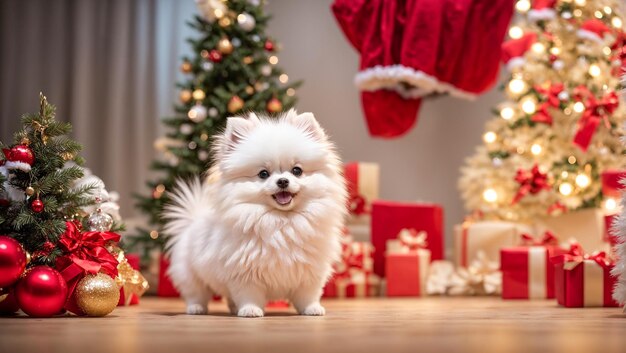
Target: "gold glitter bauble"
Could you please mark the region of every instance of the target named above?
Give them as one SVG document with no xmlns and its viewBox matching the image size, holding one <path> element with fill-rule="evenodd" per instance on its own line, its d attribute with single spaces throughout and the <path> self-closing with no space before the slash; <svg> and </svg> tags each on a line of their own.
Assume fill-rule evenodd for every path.
<svg viewBox="0 0 626 353">
<path fill-rule="evenodd" d="M 30 186 L 25 189 L 25 193 L 27 196 L 31 196 L 35 194 L 35 189 L 32 187 Z"/>
<path fill-rule="evenodd" d="M 232 53 L 233 51 L 233 46 L 229 39 L 227 38 L 223 38 L 221 39 L 220 39 L 217 45 L 217 49 L 223 54 L 227 55 Z"/>
<path fill-rule="evenodd" d="M 95 275 L 88 275 L 81 279 L 77 285 L 75 291 L 76 302 L 79 308 L 88 316 L 105 316 L 112 312 L 117 306 L 120 296 L 120 289 L 115 280 L 108 275 L 103 273 L 99 273 Z"/>
<path fill-rule="evenodd" d="M 184 73 L 191 73 L 192 71 L 192 64 L 188 61 L 184 61 L 181 65 L 181 71 Z"/>
</svg>

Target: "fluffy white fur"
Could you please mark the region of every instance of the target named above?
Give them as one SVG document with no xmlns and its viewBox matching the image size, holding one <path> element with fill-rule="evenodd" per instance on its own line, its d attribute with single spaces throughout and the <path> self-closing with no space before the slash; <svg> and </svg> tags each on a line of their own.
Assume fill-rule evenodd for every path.
<svg viewBox="0 0 626 353">
<path fill-rule="evenodd" d="M 346 190 L 339 159 L 332 144 L 311 113 L 297 114 L 293 109 L 278 119 L 259 118 L 253 113 L 248 118 L 234 117 L 228 119 L 225 132 L 217 138 L 214 150 L 216 160 L 205 181 L 179 182 L 164 215 L 168 220 L 165 231 L 171 237 L 168 244 L 171 263 L 168 274 L 186 302 L 188 314 L 205 314 L 208 309 L 208 303 L 213 294 L 227 296 L 231 313 L 246 317 L 263 317 L 266 300 L 289 299 L 301 315 L 324 315 L 325 311 L 319 302 L 324 284 L 332 273 L 332 263 L 339 259 L 341 249 L 339 241 L 346 211 Z M 283 189 L 294 195 L 289 204 L 281 205 L 275 197 Z M 282 189 L 276 183 L 281 177 L 289 180 L 289 187 Z M 294 167 L 300 167 L 303 173 L 299 177 L 292 173 Z M 264 180 L 258 175 L 264 169 L 271 175 Z"/>
<path fill-rule="evenodd" d="M 612 225 L 617 232 L 618 242 L 614 247 L 615 256 L 618 258 L 615 266 L 612 271 L 613 276 L 617 277 L 617 282 L 613 292 L 613 297 L 620 305 L 624 306 L 626 303 L 626 193 L 622 198 L 622 213 L 617 217 L 617 221 Z M 625 183 L 623 179 L 621 183 Z M 626 305 L 624 309 L 626 311 Z"/>
</svg>

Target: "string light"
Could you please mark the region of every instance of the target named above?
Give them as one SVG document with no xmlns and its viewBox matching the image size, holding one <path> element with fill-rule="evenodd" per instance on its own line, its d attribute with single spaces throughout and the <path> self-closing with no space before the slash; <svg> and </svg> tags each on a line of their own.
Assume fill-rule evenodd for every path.
<svg viewBox="0 0 626 353">
<path fill-rule="evenodd" d="M 605 5 L 604 10 L 605 13 L 610 15 L 612 12 L 612 11 L 611 7 L 607 6 L 606 7 Z"/>
<path fill-rule="evenodd" d="M 522 37 L 523 35 L 523 31 L 520 27 L 516 26 L 512 26 L 509 30 L 508 32 L 509 36 L 513 39 L 518 39 Z"/>
<path fill-rule="evenodd" d="M 159 235 L 158 231 L 154 230 L 152 230 L 149 234 L 151 239 L 157 239 Z"/>
<path fill-rule="evenodd" d="M 541 154 L 542 150 L 542 149 L 541 145 L 537 144 L 533 144 L 530 150 L 533 155 L 537 156 L 537 155 Z"/>
<path fill-rule="evenodd" d="M 222 18 L 224 15 L 224 14 L 223 10 L 219 9 L 215 9 L 214 12 L 215 17 L 218 19 Z"/>
<path fill-rule="evenodd" d="M 563 182 L 559 187 L 559 191 L 562 195 L 567 196 L 568 196 L 571 194 L 573 190 L 573 186 L 569 183 L 567 182 Z"/>
<path fill-rule="evenodd" d="M 278 57 L 273 55 L 274 56 L 270 56 L 268 60 L 270 64 L 275 65 L 278 63 Z"/>
<path fill-rule="evenodd" d="M 580 113 L 584 111 L 585 109 L 585 105 L 581 102 L 576 102 L 573 107 L 573 110 L 578 113 Z"/>
<path fill-rule="evenodd" d="M 286 74 L 281 74 L 279 77 L 279 81 L 282 83 L 287 83 L 288 81 L 288 75 Z"/>
<path fill-rule="evenodd" d="M 601 74 L 601 70 L 599 66 L 595 64 L 591 64 L 589 68 L 589 73 L 592 77 L 596 77 L 600 75 Z"/>
<path fill-rule="evenodd" d="M 586 0 L 575 0 L 576 5 L 581 6 L 585 6 L 586 4 Z"/>
<path fill-rule="evenodd" d="M 516 9 L 521 13 L 525 13 L 530 9 L 531 5 L 530 6 L 530 1 L 526 0 L 519 0 L 516 4 Z"/>
<path fill-rule="evenodd" d="M 575 156 L 569 156 L 568 159 L 568 163 L 573 164 L 574 164 L 578 161 L 577 160 Z"/>
<path fill-rule="evenodd" d="M 509 120 L 513 118 L 515 113 L 512 107 L 504 107 L 500 112 L 501 117 L 505 120 Z"/>
<path fill-rule="evenodd" d="M 541 43 L 537 42 L 532 45 L 531 48 L 535 53 L 540 54 L 544 52 L 545 50 L 545 46 Z"/>
<path fill-rule="evenodd" d="M 535 113 L 536 109 L 536 105 L 533 99 L 531 98 L 527 98 L 523 100 L 522 105 L 522 109 L 525 113 L 530 114 L 531 114 Z"/>
<path fill-rule="evenodd" d="M 286 94 L 289 96 L 294 96 L 295 94 L 295 89 L 293 88 L 289 88 L 288 90 L 287 88 Z"/>
<path fill-rule="evenodd" d="M 509 82 L 509 83 L 508 87 L 511 92 L 515 94 L 518 94 L 522 92 L 526 89 L 526 85 L 524 81 L 520 79 L 514 79 Z"/>
<path fill-rule="evenodd" d="M 550 48 L 550 53 L 554 55 L 558 55 L 562 52 L 561 51 L 559 47 L 554 46 Z"/>
<path fill-rule="evenodd" d="M 623 23 L 621 19 L 617 17 L 613 17 L 611 21 L 612 26 L 616 28 L 621 28 Z"/>
<path fill-rule="evenodd" d="M 582 188 L 585 188 L 589 186 L 591 181 L 590 182 L 590 178 L 585 174 L 578 174 L 576 177 L 575 181 L 576 185 Z"/>
<path fill-rule="evenodd" d="M 495 132 L 489 131 L 483 135 L 483 139 L 486 143 L 490 144 L 495 142 L 497 138 L 497 136 Z"/>
<path fill-rule="evenodd" d="M 203 100 L 205 97 L 206 96 L 204 91 L 200 89 L 197 89 L 193 91 L 192 96 L 194 100 L 199 101 Z"/>
<path fill-rule="evenodd" d="M 569 175 L 570 174 L 566 171 L 564 171 L 561 173 L 561 177 L 564 179 L 568 177 Z"/>
<path fill-rule="evenodd" d="M 616 211 L 618 206 L 617 201 L 613 198 L 607 198 L 604 203 L 604 208 L 607 213 L 612 214 Z"/>
<path fill-rule="evenodd" d="M 594 15 L 595 15 L 596 18 L 601 19 L 603 17 L 603 13 L 599 11 L 595 11 Z"/>
<path fill-rule="evenodd" d="M 483 194 L 483 198 L 486 202 L 493 203 L 497 201 L 498 197 L 497 191 L 491 188 L 487 188 L 489 189 L 484 190 Z"/>
<path fill-rule="evenodd" d="M 603 50 L 603 54 L 607 56 L 611 55 L 611 51 L 612 52 L 610 47 L 604 47 Z"/>
<path fill-rule="evenodd" d="M 582 15 L 582 10 L 578 9 L 575 9 L 573 12 L 574 16 L 577 17 L 581 17 Z"/>
</svg>

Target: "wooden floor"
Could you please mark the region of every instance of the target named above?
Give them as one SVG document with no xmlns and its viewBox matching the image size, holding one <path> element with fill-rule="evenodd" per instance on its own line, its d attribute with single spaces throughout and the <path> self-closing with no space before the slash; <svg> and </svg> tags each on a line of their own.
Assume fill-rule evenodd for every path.
<svg viewBox="0 0 626 353">
<path fill-rule="evenodd" d="M 449 298 L 352 300 L 323 302 L 328 312 L 326 317 L 299 317 L 291 309 L 271 309 L 265 318 L 247 319 L 228 316 L 224 304 L 213 304 L 210 316 L 188 316 L 181 313 L 184 307 L 182 302 L 176 299 L 143 298 L 140 306 L 119 308 L 110 316 L 103 318 L 62 317 L 49 319 L 36 319 L 24 317 L 0 318 L 0 353 L 37 352 L 91 353 L 96 352 L 144 352 L 148 353 L 171 352 L 292 352 L 296 353 L 317 352 L 521 352 L 578 352 L 595 353 L 626 352 L 626 315 L 618 308 L 568 309 L 558 307 L 551 301 L 505 301 L 495 298 Z"/>
</svg>

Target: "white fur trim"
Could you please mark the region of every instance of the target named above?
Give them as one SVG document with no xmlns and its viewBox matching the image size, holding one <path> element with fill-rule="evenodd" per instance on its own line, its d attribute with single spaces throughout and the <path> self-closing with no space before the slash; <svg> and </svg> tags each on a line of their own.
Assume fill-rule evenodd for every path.
<svg viewBox="0 0 626 353">
<path fill-rule="evenodd" d="M 5 164 L 6 168 L 10 170 L 17 169 L 22 170 L 20 171 L 28 172 L 31 170 L 31 166 L 27 163 L 22 162 L 18 161 L 6 161 Z"/>
<path fill-rule="evenodd" d="M 8 178 L 8 170 L 5 165 L 1 165 L 3 166 L 0 166 L 0 174 L 3 175 L 4 178 Z"/>
<path fill-rule="evenodd" d="M 513 71 L 513 70 L 522 66 L 526 63 L 526 61 L 524 57 L 513 57 L 515 58 L 511 58 L 506 64 L 506 67 L 508 71 Z"/>
<path fill-rule="evenodd" d="M 556 12 L 552 9 L 551 9 L 546 8 L 538 10 L 532 9 L 528 12 L 528 19 L 531 21 L 535 22 L 543 20 L 547 20 L 554 19 L 556 16 Z"/>
<path fill-rule="evenodd" d="M 598 43 L 602 43 L 603 39 L 594 32 L 583 29 L 579 29 L 578 31 L 577 29 L 577 35 L 579 38 L 591 40 Z"/>
<path fill-rule="evenodd" d="M 476 94 L 471 93 L 460 89 L 448 83 L 440 81 L 435 77 L 418 70 L 398 64 L 399 65 L 383 66 L 379 65 L 360 71 L 355 77 L 355 83 L 358 88 L 365 91 L 373 91 L 381 89 L 387 89 L 395 91 L 406 99 L 410 99 L 422 97 L 432 93 L 447 93 L 456 97 L 471 100 L 476 98 Z M 409 84 L 414 87 L 407 87 L 401 83 Z"/>
</svg>

